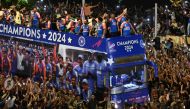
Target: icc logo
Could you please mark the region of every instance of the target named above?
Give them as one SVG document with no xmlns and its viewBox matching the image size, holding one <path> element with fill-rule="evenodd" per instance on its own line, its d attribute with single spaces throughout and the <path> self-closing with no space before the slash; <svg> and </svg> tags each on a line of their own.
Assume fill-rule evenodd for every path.
<svg viewBox="0 0 190 109">
<path fill-rule="evenodd" d="M 85 38 L 82 36 L 80 36 L 78 40 L 78 42 L 79 46 L 83 47 L 86 43 Z"/>
<path fill-rule="evenodd" d="M 108 42 L 108 45 L 110 52 L 116 52 L 115 46 L 116 46 L 114 43 Z"/>
<path fill-rule="evenodd" d="M 143 49 L 145 45 L 144 44 L 143 40 L 140 40 L 140 45 Z"/>
</svg>

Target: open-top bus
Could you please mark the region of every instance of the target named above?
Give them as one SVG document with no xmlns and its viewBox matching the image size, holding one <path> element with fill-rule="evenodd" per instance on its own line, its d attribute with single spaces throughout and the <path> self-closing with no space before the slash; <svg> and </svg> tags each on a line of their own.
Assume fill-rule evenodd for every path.
<svg viewBox="0 0 190 109">
<path fill-rule="evenodd" d="M 146 60 L 145 48 L 145 44 L 144 44 L 141 36 L 137 35 L 126 37 L 118 37 L 107 39 L 98 38 L 92 37 L 85 37 L 72 34 L 48 30 L 42 30 L 34 28 L 30 28 L 21 26 L 16 26 L 0 23 L 0 35 L 27 40 L 44 43 L 49 44 L 55 44 L 59 45 L 60 53 L 65 59 L 68 55 L 75 60 L 76 55 L 80 53 L 85 54 L 86 51 L 92 50 L 98 53 L 104 53 L 108 58 L 108 62 L 110 66 L 110 77 L 111 97 L 111 101 L 115 104 L 115 108 L 124 109 L 124 102 L 131 103 L 141 103 L 149 99 L 149 95 L 147 81 L 147 73 L 146 66 L 149 65 L 153 66 L 157 77 L 157 68 L 155 63 Z"/>
</svg>

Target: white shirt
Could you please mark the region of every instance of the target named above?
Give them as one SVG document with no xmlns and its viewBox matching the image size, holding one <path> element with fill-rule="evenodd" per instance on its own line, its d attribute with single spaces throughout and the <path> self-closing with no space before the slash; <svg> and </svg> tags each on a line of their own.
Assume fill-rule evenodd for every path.
<svg viewBox="0 0 190 109">
<path fill-rule="evenodd" d="M 24 66 L 23 68 L 22 63 L 24 56 L 23 54 L 17 53 L 17 69 L 20 70 L 24 70 Z"/>
<path fill-rule="evenodd" d="M 8 108 L 12 108 L 14 105 L 14 104 L 16 97 L 15 96 L 11 99 L 10 97 L 7 101 L 7 106 Z"/>
<path fill-rule="evenodd" d="M 59 71 L 59 75 L 62 76 L 63 76 L 63 68 L 60 67 L 60 63 L 57 64 Z"/>
</svg>

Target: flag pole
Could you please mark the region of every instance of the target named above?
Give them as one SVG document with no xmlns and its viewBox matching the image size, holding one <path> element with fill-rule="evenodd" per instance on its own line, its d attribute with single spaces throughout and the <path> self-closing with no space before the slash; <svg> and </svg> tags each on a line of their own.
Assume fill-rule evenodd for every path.
<svg viewBox="0 0 190 109">
<path fill-rule="evenodd" d="M 81 15 L 82 23 L 84 24 L 85 17 L 84 12 L 85 0 L 82 0 Z"/>
<path fill-rule="evenodd" d="M 85 0 L 82 0 L 82 6 L 83 8 L 85 4 Z"/>
<path fill-rule="evenodd" d="M 154 37 L 157 37 L 157 3 L 155 3 L 155 33 Z"/>
</svg>

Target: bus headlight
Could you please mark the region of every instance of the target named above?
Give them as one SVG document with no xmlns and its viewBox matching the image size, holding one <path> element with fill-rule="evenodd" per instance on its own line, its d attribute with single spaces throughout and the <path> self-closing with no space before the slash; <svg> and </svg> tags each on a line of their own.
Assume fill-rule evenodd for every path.
<svg viewBox="0 0 190 109">
<path fill-rule="evenodd" d="M 112 100 L 111 105 L 111 107 L 115 109 L 118 109 L 119 107 L 117 103 L 118 102 L 113 102 Z"/>
<path fill-rule="evenodd" d="M 115 109 L 119 108 L 118 107 L 118 104 L 116 102 L 114 108 L 115 106 Z"/>
</svg>

